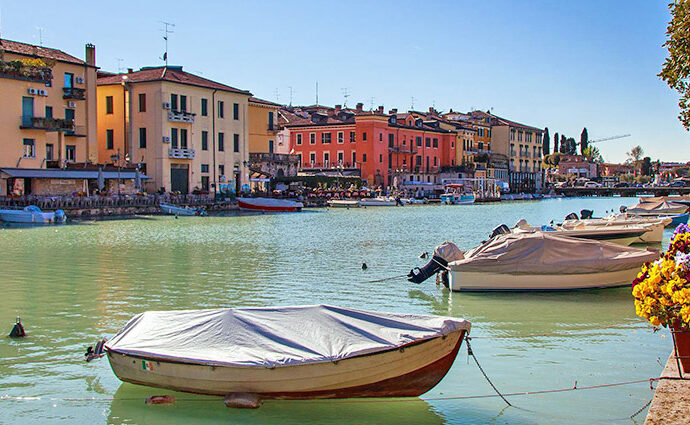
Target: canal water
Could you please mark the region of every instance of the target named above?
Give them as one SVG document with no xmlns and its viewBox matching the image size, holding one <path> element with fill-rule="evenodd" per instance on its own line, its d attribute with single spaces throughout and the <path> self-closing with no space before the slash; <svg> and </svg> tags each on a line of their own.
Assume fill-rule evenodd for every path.
<svg viewBox="0 0 690 425">
<path fill-rule="evenodd" d="M 185 309 L 325 303 L 358 308 L 464 317 L 472 322 L 473 350 L 489 376 L 503 393 L 583 387 L 657 377 L 673 346 L 668 331 L 653 333 L 650 326 L 635 316 L 629 288 L 558 293 L 450 293 L 430 280 L 417 286 L 401 277 L 381 282 L 371 281 L 403 274 L 423 262 L 418 255 L 449 239 L 465 250 L 481 242 L 496 225 L 526 219 L 532 224 L 544 224 L 586 207 L 598 215 L 635 200 L 618 198 L 585 198 L 455 206 L 418 206 L 340 210 L 312 210 L 297 214 L 175 218 L 159 216 L 122 220 L 84 222 L 56 227 L 0 229 L 0 331 L 9 331 L 16 315 L 21 315 L 29 336 L 18 340 L 0 337 L 0 424 L 217 424 L 326 424 L 442 424 L 642 423 L 645 413 L 633 420 L 628 418 L 653 396 L 648 383 L 584 390 L 509 397 L 511 408 L 495 397 L 473 398 L 494 393 L 464 349 L 442 383 L 417 400 L 267 401 L 261 409 L 249 411 L 227 409 L 219 398 L 180 394 L 175 405 L 146 406 L 144 398 L 170 391 L 123 384 L 112 374 L 106 358 L 85 364 L 82 352 L 101 337 L 111 337 L 133 314 L 152 309 Z"/>
</svg>

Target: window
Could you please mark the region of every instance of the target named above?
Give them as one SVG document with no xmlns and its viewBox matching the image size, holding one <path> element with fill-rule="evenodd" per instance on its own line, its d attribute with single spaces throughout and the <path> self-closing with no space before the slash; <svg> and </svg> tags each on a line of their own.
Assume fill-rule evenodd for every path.
<svg viewBox="0 0 690 425">
<path fill-rule="evenodd" d="M 422 145 L 422 138 L 421 136 L 417 136 L 416 139 L 416 143 L 417 147 L 421 147 Z"/>
<path fill-rule="evenodd" d="M 188 148 L 188 142 L 187 137 L 188 133 L 187 129 L 181 129 L 180 132 L 180 147 L 184 149 Z"/>
<path fill-rule="evenodd" d="M 44 158 L 48 161 L 50 161 L 54 159 L 54 145 L 52 144 L 46 144 L 46 158 Z"/>
<path fill-rule="evenodd" d="M 234 134 L 233 139 L 233 149 L 235 153 L 239 153 L 240 151 L 240 138 L 239 134 Z"/>
<path fill-rule="evenodd" d="M 352 153 L 352 165 L 354 166 L 356 163 L 357 162 L 356 157 L 356 153 L 354 150 Z"/>
<path fill-rule="evenodd" d="M 380 133 L 379 136 L 379 141 L 383 141 L 383 133 Z"/>
<path fill-rule="evenodd" d="M 340 131 L 338 132 L 337 133 L 337 143 L 340 144 L 344 143 L 344 132 Z"/>
<path fill-rule="evenodd" d="M 204 173 L 208 173 L 209 171 L 209 164 L 201 164 L 201 172 Z"/>
<path fill-rule="evenodd" d="M 218 151 L 224 151 L 224 134 L 223 132 L 219 132 L 218 135 Z"/>
<path fill-rule="evenodd" d="M 237 103 L 233 103 L 233 119 L 235 120 L 239 120 L 239 104 Z"/>
<path fill-rule="evenodd" d="M 187 109 L 187 96 L 183 95 L 180 95 L 180 110 L 182 111 L 186 111 Z"/>
<path fill-rule="evenodd" d="M 106 132 L 106 149 L 110 150 L 114 149 L 114 130 L 112 129 L 107 129 Z"/>
<path fill-rule="evenodd" d="M 171 128 L 171 147 L 174 148 L 178 148 L 178 129 L 176 128 Z"/>
<path fill-rule="evenodd" d="M 487 130 L 487 137 L 491 138 L 489 137 L 491 137 L 491 128 L 490 128 L 488 129 Z"/>
<path fill-rule="evenodd" d="M 297 134 L 296 137 L 296 144 L 298 145 L 302 145 L 302 134 Z"/>
<path fill-rule="evenodd" d="M 510 132 L 510 141 L 514 141 L 515 139 L 515 129 L 512 129 L 511 127 Z"/>
<path fill-rule="evenodd" d="M 202 131 L 201 136 L 201 148 L 202 150 L 207 151 L 208 149 L 208 131 Z"/>
<path fill-rule="evenodd" d="M 139 148 L 143 149 L 147 147 L 147 135 L 146 128 L 139 128 Z"/>
<path fill-rule="evenodd" d="M 381 162 L 383 162 L 383 157 L 381 153 L 379 156 L 379 162 L 383 163 Z"/>
<path fill-rule="evenodd" d="M 415 159 L 416 163 L 415 161 L 417 167 L 421 167 L 422 163 L 422 157 L 420 156 L 416 156 Z"/>
<path fill-rule="evenodd" d="M 146 112 L 146 94 L 144 93 L 142 93 L 138 95 L 138 100 L 139 112 Z"/>
<path fill-rule="evenodd" d="M 438 148 L 438 138 L 433 138 L 433 148 Z"/>
<path fill-rule="evenodd" d="M 339 164 L 342 164 L 344 161 L 344 152 L 340 151 L 337 154 L 337 160 Z"/>
<path fill-rule="evenodd" d="M 171 109 L 174 111 L 178 110 L 178 95 L 176 94 L 171 94 Z"/>
<path fill-rule="evenodd" d="M 75 111 L 76 110 L 67 108 L 66 110 L 65 108 L 65 119 L 68 120 L 74 120 L 75 118 Z"/>
<path fill-rule="evenodd" d="M 269 153 L 274 153 L 274 140 L 269 140 L 268 143 L 268 147 Z"/>
<path fill-rule="evenodd" d="M 437 166 L 437 159 L 439 158 L 435 157 L 434 158 L 434 166 Z"/>
<path fill-rule="evenodd" d="M 35 139 L 24 138 L 23 141 L 23 149 L 24 147 L 23 156 L 25 158 L 35 158 Z"/>
<path fill-rule="evenodd" d="M 268 114 L 268 129 L 270 130 L 274 130 L 274 113 L 273 111 L 269 111 Z"/>
<path fill-rule="evenodd" d="M 367 134 L 368 133 L 364 132 L 362 134 L 362 141 L 367 141 Z"/>
<path fill-rule="evenodd" d="M 224 118 L 224 102 L 222 101 L 218 101 L 218 117 L 220 118 Z"/>
<path fill-rule="evenodd" d="M 113 96 L 106 96 L 106 114 L 113 114 Z"/>
<path fill-rule="evenodd" d="M 366 157 L 366 153 L 363 153 L 362 156 L 362 162 L 366 162 L 367 158 Z"/>
<path fill-rule="evenodd" d="M 349 135 L 349 139 L 350 143 L 355 143 L 356 139 L 356 132 L 354 131 L 350 131 Z"/>
<path fill-rule="evenodd" d="M 427 137 L 426 139 L 425 137 L 425 146 L 428 148 L 432 147 L 431 146 L 431 138 Z"/>
<path fill-rule="evenodd" d="M 209 189 L 209 182 L 210 184 L 209 176 L 201 176 L 201 185 L 202 189 L 208 191 Z"/>
<path fill-rule="evenodd" d="M 48 118 L 53 118 L 53 108 L 50 106 L 45 106 L 45 117 Z"/>
<path fill-rule="evenodd" d="M 66 145 L 66 160 L 68 161 L 75 162 L 76 160 L 76 146 L 74 145 Z"/>
<path fill-rule="evenodd" d="M 328 167 L 329 165 L 330 160 L 330 156 L 329 152 L 324 152 L 324 167 Z"/>
<path fill-rule="evenodd" d="M 331 142 L 331 134 L 330 132 L 326 132 L 321 134 L 322 144 L 330 144 Z"/>
<path fill-rule="evenodd" d="M 517 135 L 518 137 L 518 141 L 522 141 L 523 139 L 523 133 L 522 131 L 518 131 Z"/>
<path fill-rule="evenodd" d="M 315 133 L 310 133 L 310 144 L 315 144 Z"/>
<path fill-rule="evenodd" d="M 74 87 L 74 74 L 72 73 L 65 73 L 64 76 L 64 87 L 66 88 L 70 88 Z"/>
<path fill-rule="evenodd" d="M 200 106 L 201 112 L 201 116 L 207 116 L 208 114 L 208 99 L 202 98 L 201 101 L 201 108 Z"/>
<path fill-rule="evenodd" d="M 219 170 L 219 175 L 224 176 L 225 174 L 224 170 L 225 172 L 224 164 L 219 164 L 218 168 Z"/>
<path fill-rule="evenodd" d="M 315 162 L 315 156 L 316 156 L 315 152 L 310 152 L 310 164 L 314 164 Z"/>
<path fill-rule="evenodd" d="M 393 148 L 394 147 L 395 139 L 395 135 L 393 134 L 388 134 L 388 144 L 389 148 Z"/>
</svg>

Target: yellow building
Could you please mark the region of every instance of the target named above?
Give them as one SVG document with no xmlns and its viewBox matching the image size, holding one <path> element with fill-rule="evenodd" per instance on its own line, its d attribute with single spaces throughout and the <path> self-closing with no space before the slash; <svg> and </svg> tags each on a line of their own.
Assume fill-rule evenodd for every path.
<svg viewBox="0 0 690 425">
<path fill-rule="evenodd" d="M 276 149 L 276 139 L 279 128 L 277 121 L 278 116 L 278 112 L 281 107 L 279 104 L 254 97 L 250 97 L 248 105 L 249 115 L 249 153 L 274 153 Z"/>
<path fill-rule="evenodd" d="M 98 156 L 100 161 L 109 162 L 122 158 L 139 167 L 150 179 L 145 189 L 149 192 L 160 191 L 188 193 L 196 190 L 230 192 L 235 192 L 248 187 L 249 101 L 251 93 L 194 75 L 183 70 L 181 66 L 148 67 L 122 74 L 100 74 L 98 80 Z"/>
<path fill-rule="evenodd" d="M 82 189 L 86 183 L 85 179 L 68 173 L 63 169 L 70 163 L 94 163 L 97 159 L 96 116 L 96 81 L 95 46 L 86 44 L 86 60 L 79 59 L 60 50 L 8 40 L 0 39 L 0 195 L 14 194 L 63 194 Z"/>
</svg>

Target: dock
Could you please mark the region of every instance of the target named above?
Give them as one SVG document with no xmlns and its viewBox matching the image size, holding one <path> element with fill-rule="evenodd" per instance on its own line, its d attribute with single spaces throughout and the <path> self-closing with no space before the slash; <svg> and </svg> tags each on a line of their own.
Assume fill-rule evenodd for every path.
<svg viewBox="0 0 690 425">
<path fill-rule="evenodd" d="M 679 374 L 676 360 L 672 352 L 668 360 L 664 369 L 661 374 L 656 390 L 645 421 L 645 425 L 686 425 L 690 420 L 690 379 L 679 380 Z M 690 377 L 690 375 L 684 374 L 685 377 Z"/>
</svg>

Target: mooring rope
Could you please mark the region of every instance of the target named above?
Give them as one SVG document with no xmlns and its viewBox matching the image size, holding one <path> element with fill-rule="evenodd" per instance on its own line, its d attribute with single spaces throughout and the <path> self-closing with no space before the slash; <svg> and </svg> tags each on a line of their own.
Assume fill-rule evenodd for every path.
<svg viewBox="0 0 690 425">
<path fill-rule="evenodd" d="M 513 406 L 499 391 L 487 375 L 474 354 L 470 343 L 471 337 L 465 336 L 465 341 L 467 345 L 467 349 L 468 355 L 472 357 L 481 372 L 487 381 L 498 395 L 499 395 L 508 406 Z"/>
</svg>

